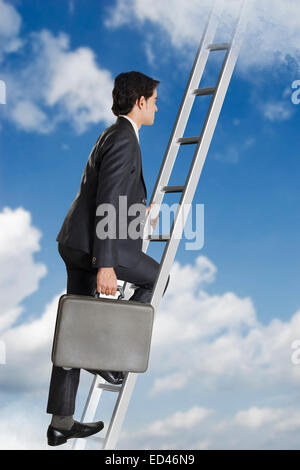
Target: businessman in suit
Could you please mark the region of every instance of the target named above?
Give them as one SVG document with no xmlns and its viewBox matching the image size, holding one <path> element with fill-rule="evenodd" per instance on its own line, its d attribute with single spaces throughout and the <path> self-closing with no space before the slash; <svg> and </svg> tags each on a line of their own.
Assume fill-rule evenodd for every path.
<svg viewBox="0 0 300 470">
<path fill-rule="evenodd" d="M 143 302 L 150 302 L 154 285 L 159 272 L 159 263 L 142 251 L 143 229 L 146 212 L 152 207 L 146 208 L 147 192 L 143 176 L 141 154 L 139 144 L 139 130 L 142 125 L 152 125 L 157 111 L 157 87 L 160 82 L 138 72 L 133 71 L 119 74 L 115 79 L 112 95 L 113 101 L 112 111 L 117 117 L 115 123 L 103 131 L 97 140 L 88 158 L 81 180 L 79 190 L 71 205 L 56 239 L 58 243 L 58 250 L 65 263 L 67 272 L 67 293 L 81 295 L 94 295 L 98 293 L 115 296 L 118 279 L 134 284 L 135 288 L 134 294 L 129 300 Z M 69 369 L 53 366 L 48 399 L 47 412 L 53 415 L 47 434 L 49 445 L 61 445 L 71 438 L 86 437 L 101 430 L 104 426 L 102 421 L 94 423 L 80 423 L 73 419 L 77 389 L 79 384 L 80 369 Z M 89 371 L 99 374 L 111 383 L 121 384 L 124 378 L 123 371 Z M 120 200 L 121 195 L 126 199 L 127 207 Z M 130 208 L 137 208 L 138 216 L 131 211 Z M 155 226 L 157 222 L 157 217 L 151 224 Z M 164 294 L 169 283 L 168 276 Z"/>
</svg>

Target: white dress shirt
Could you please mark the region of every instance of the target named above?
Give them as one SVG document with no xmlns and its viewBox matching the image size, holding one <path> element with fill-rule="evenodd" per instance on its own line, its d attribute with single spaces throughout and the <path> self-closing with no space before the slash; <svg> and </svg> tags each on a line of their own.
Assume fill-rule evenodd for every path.
<svg viewBox="0 0 300 470">
<path fill-rule="evenodd" d="M 138 141 L 139 143 L 139 136 L 138 127 L 136 123 L 133 119 L 126 115 L 118 115 L 124 117 L 130 121 L 135 131 Z"/>
</svg>

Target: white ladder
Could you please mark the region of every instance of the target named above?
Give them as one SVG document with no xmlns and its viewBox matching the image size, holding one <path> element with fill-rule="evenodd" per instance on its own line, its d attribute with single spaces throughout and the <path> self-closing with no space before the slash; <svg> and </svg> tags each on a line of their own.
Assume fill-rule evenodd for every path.
<svg viewBox="0 0 300 470">
<path fill-rule="evenodd" d="M 234 31 L 230 43 L 213 43 L 220 16 L 224 6 L 224 0 L 216 0 L 213 7 L 203 34 L 175 123 L 159 173 L 150 203 L 154 201 L 160 207 L 165 193 L 182 193 L 169 235 L 151 235 L 150 218 L 148 213 L 145 225 L 144 233 L 148 234 L 143 242 L 143 251 L 146 252 L 150 241 L 164 241 L 166 245 L 161 259 L 159 273 L 154 286 L 151 302 L 156 313 L 162 298 L 164 289 L 176 254 L 182 233 L 188 214 L 186 207 L 190 208 L 218 119 L 222 106 L 239 53 L 247 23 L 247 0 L 234 0 L 239 6 L 239 12 Z M 117 399 L 105 438 L 97 438 L 103 445 L 102 449 L 114 449 L 118 439 L 138 374 L 129 372 L 125 376 L 122 385 L 116 385 L 106 384 L 104 379 L 98 375 L 94 378 L 82 416 L 81 422 L 89 422 L 93 421 L 102 392 L 109 391 L 117 393 Z M 200 136 L 194 137 L 183 137 L 186 126 L 195 97 L 210 94 L 212 98 Z M 188 176 L 183 186 L 168 186 L 169 179 L 175 162 L 180 145 L 188 145 L 197 144 Z M 216 86 L 208 88 L 198 88 L 209 54 L 221 50 L 227 50 Z M 75 439 L 73 449 L 83 449 L 85 445 L 85 439 Z M 129 292 L 125 288 L 125 299 Z"/>
</svg>

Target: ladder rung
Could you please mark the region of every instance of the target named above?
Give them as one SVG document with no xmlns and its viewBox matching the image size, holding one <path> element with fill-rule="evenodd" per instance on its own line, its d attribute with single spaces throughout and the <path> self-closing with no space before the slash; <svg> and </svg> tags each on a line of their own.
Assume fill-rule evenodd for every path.
<svg viewBox="0 0 300 470">
<path fill-rule="evenodd" d="M 145 238 L 151 241 L 166 241 L 170 240 L 170 236 L 166 235 L 162 235 L 161 234 L 157 235 L 151 235 Z"/>
<path fill-rule="evenodd" d="M 199 136 L 195 137 L 185 137 L 187 138 L 182 137 L 177 139 L 177 142 L 183 145 L 192 144 L 197 144 L 199 142 L 200 138 Z"/>
<path fill-rule="evenodd" d="M 163 186 L 161 190 L 162 191 L 166 193 L 172 193 L 183 192 L 185 186 Z"/>
<path fill-rule="evenodd" d="M 194 89 L 192 92 L 192 94 L 195 94 L 197 96 L 203 95 L 207 95 L 214 94 L 216 87 L 207 87 L 209 88 L 204 88 Z"/>
<path fill-rule="evenodd" d="M 208 49 L 211 51 L 225 50 L 229 48 L 230 47 L 230 43 L 217 43 L 213 44 L 210 44 L 207 46 L 207 50 Z"/>
<path fill-rule="evenodd" d="M 119 392 L 122 387 L 123 386 L 115 385 L 111 384 L 111 385 L 100 383 L 98 386 L 98 388 L 102 388 L 104 390 L 110 391 Z"/>
</svg>

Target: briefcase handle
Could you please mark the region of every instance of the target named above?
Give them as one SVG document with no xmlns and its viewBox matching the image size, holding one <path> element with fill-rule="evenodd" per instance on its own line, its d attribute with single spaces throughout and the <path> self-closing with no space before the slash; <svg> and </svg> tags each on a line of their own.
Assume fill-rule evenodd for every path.
<svg viewBox="0 0 300 470">
<path fill-rule="evenodd" d="M 123 286 L 119 285 L 117 285 L 117 291 L 121 292 L 120 293 L 119 298 L 118 296 L 118 300 L 122 300 L 123 299 L 125 294 L 124 293 Z M 100 293 L 96 291 L 95 296 L 99 298 L 100 298 Z"/>
</svg>

